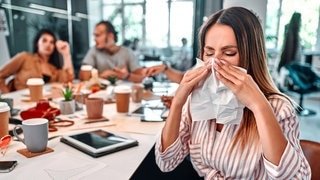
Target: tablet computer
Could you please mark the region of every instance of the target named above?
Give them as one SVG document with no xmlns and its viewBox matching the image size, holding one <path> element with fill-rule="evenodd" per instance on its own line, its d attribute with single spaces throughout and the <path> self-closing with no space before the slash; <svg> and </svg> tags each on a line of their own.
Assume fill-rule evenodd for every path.
<svg viewBox="0 0 320 180">
<path fill-rule="evenodd" d="M 123 137 L 114 134 L 103 130 L 96 130 L 94 131 L 81 133 L 72 135 L 64 136 L 60 139 L 60 141 L 69 145 L 85 153 L 94 157 L 98 157 L 115 152 L 132 147 L 138 145 L 138 141 L 136 140 Z"/>
</svg>

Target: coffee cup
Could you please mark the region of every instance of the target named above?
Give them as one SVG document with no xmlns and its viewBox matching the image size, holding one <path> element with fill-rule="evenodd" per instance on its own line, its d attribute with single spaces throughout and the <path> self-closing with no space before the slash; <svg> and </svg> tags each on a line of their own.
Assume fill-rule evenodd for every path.
<svg viewBox="0 0 320 180">
<path fill-rule="evenodd" d="M 0 102 L 4 102 L 7 103 L 10 108 L 10 114 L 12 115 L 14 113 L 13 110 L 14 99 L 12 98 L 0 98 Z"/>
<path fill-rule="evenodd" d="M 91 72 L 93 68 L 91 65 L 82 65 L 80 69 L 79 78 L 81 81 L 88 81 L 91 77 Z"/>
<path fill-rule="evenodd" d="M 73 95 L 75 100 L 76 107 L 76 111 L 84 109 L 83 108 L 84 103 L 85 105 L 85 99 L 88 97 L 89 93 L 77 93 Z"/>
<path fill-rule="evenodd" d="M 15 137 L 17 137 L 19 141 L 23 142 L 26 146 L 28 151 L 34 153 L 42 152 L 46 150 L 47 145 L 48 141 L 48 120 L 44 118 L 33 118 L 26 120 L 22 121 L 22 125 L 18 125 L 13 129 L 13 133 Z M 23 131 L 24 139 L 21 138 L 16 131 L 18 127 L 21 127 Z"/>
<path fill-rule="evenodd" d="M 37 101 L 43 98 L 43 87 L 44 83 L 43 79 L 39 78 L 30 78 L 27 80 L 27 84 L 29 88 L 30 96 L 30 100 L 33 101 Z"/>
<path fill-rule="evenodd" d="M 9 105 L 5 102 L 0 102 L 0 138 L 8 134 L 9 119 L 10 115 L 10 109 Z"/>
<path fill-rule="evenodd" d="M 131 90 L 131 88 L 127 86 L 118 86 L 114 88 L 115 97 L 116 101 L 116 104 L 117 112 L 122 113 L 127 113 L 129 110 L 129 105 Z"/>
<path fill-rule="evenodd" d="M 143 90 L 144 88 L 142 84 L 135 84 L 133 85 L 132 86 L 132 91 L 131 95 L 132 101 L 136 103 L 140 103 L 143 97 Z"/>
<path fill-rule="evenodd" d="M 104 100 L 101 98 L 88 98 L 85 100 L 87 115 L 89 120 L 90 119 L 98 119 L 103 117 L 103 110 Z"/>
</svg>

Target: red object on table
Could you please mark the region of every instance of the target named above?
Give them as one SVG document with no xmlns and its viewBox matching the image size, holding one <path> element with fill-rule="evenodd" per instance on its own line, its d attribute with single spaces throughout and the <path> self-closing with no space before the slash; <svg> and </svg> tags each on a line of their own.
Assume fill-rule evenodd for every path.
<svg viewBox="0 0 320 180">
<path fill-rule="evenodd" d="M 53 120 L 56 116 L 60 115 L 61 112 L 60 111 L 58 108 L 51 107 L 48 101 L 46 100 L 40 100 L 39 102 L 38 100 L 36 107 L 31 108 L 23 111 L 20 113 L 21 118 L 24 120 L 26 120 L 32 118 L 45 118 L 49 120 Z"/>
<path fill-rule="evenodd" d="M 92 93 L 94 93 L 101 90 L 100 86 L 97 84 L 96 85 L 92 85 L 91 88 L 90 88 Z"/>
</svg>

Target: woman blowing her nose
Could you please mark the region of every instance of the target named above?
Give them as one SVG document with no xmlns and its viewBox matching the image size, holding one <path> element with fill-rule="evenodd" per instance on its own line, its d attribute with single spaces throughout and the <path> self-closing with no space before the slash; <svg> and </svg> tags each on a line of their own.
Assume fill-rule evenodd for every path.
<svg viewBox="0 0 320 180">
<path fill-rule="evenodd" d="M 202 26 L 199 35 L 200 52 L 198 57 L 204 61 L 203 65 L 187 72 L 184 76 L 173 100 L 168 118 L 156 145 L 156 162 L 162 171 L 172 171 L 188 154 L 197 173 L 207 179 L 311 179 L 311 170 L 304 156 L 299 143 L 299 134 L 298 121 L 292 101 L 280 92 L 274 85 L 268 72 L 266 60 L 264 36 L 262 28 L 258 19 L 251 11 L 240 7 L 232 7 L 213 14 Z M 204 109 L 200 106 L 209 109 L 205 114 L 211 115 L 209 119 L 201 118 L 203 114 L 198 114 Z M 233 114 L 233 111 L 240 112 L 233 116 L 227 114 Z M 204 101 L 195 101 L 199 98 L 203 100 Z M 212 84 L 217 84 L 215 89 Z M 221 98 L 223 94 L 227 98 Z M 208 88 L 201 88 L 207 85 Z M 234 106 L 234 110 L 229 108 Z M 202 93 L 202 96 L 196 96 Z"/>
<path fill-rule="evenodd" d="M 27 79 L 32 78 L 42 78 L 46 82 L 65 82 L 72 81 L 74 77 L 74 71 L 71 58 L 69 44 L 66 42 L 59 40 L 57 41 L 55 36 L 53 32 L 46 29 L 41 29 L 36 35 L 34 39 L 33 46 L 33 53 L 22 52 L 13 57 L 11 60 L 0 69 L 0 91 L 5 92 L 22 89 L 27 87 L 26 83 Z M 6 87 L 5 79 L 14 74 L 14 79 Z M 62 62 L 59 56 L 62 56 L 63 60 Z"/>
</svg>

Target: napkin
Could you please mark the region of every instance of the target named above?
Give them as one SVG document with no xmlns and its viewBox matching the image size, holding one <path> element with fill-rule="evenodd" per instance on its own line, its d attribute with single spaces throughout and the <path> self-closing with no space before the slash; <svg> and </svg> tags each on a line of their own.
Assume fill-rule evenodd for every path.
<svg viewBox="0 0 320 180">
<path fill-rule="evenodd" d="M 215 74 L 215 71 L 213 67 L 214 59 L 209 59 L 212 66 L 212 73 L 204 81 L 200 82 L 191 94 L 190 106 L 190 110 L 191 116 L 193 121 L 200 121 L 205 120 L 216 119 L 216 122 L 220 124 L 239 124 L 242 118 L 243 114 L 244 105 L 238 100 L 231 90 L 226 87 L 223 83 L 218 80 Z M 197 63 L 195 67 L 200 67 L 206 65 L 201 59 L 197 59 Z M 238 68 L 246 72 L 244 68 L 236 67 Z"/>
</svg>

